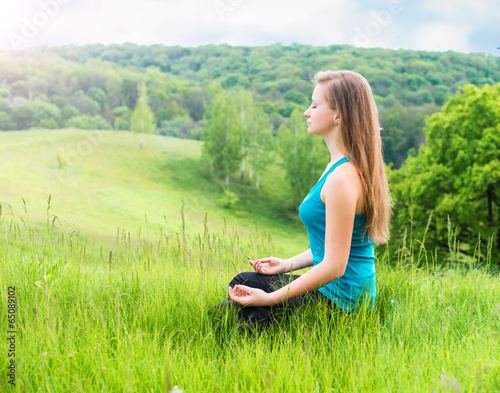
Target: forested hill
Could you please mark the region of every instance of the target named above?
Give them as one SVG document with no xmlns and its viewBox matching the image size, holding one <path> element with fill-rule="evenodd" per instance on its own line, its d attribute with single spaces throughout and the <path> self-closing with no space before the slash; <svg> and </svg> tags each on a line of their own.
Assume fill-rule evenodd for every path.
<svg viewBox="0 0 500 393">
<path fill-rule="evenodd" d="M 201 46 L 194 48 L 124 44 L 50 47 L 38 47 L 10 53 L 0 52 L 0 130 L 21 130 L 35 127 L 52 128 L 69 127 L 99 129 L 130 129 L 130 115 L 137 102 L 139 81 L 146 80 L 149 103 L 155 115 L 158 134 L 197 139 L 201 139 L 204 111 L 209 99 L 207 88 L 212 81 L 219 80 L 226 90 L 241 88 L 253 91 L 256 100 L 265 103 L 264 110 L 269 114 L 275 132 L 288 121 L 293 109 L 306 110 L 313 87 L 309 77 L 320 69 L 347 69 L 359 72 L 365 76 L 373 88 L 379 108 L 383 131 L 385 159 L 398 168 L 409 154 L 414 154 L 424 139 L 422 131 L 425 116 L 441 110 L 441 106 L 455 93 L 458 87 L 469 83 L 479 86 L 500 82 L 500 58 L 493 55 L 431 52 L 400 50 L 355 48 L 345 45 L 322 47 L 277 44 L 265 47 L 234 47 L 226 44 Z"/>
</svg>

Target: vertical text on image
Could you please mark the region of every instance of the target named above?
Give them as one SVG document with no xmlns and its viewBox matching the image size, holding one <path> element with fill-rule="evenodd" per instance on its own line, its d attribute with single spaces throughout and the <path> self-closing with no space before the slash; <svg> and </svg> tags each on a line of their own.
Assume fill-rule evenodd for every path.
<svg viewBox="0 0 500 393">
<path fill-rule="evenodd" d="M 8 296 L 7 300 L 8 320 L 8 328 L 7 332 L 8 350 L 7 354 L 9 359 L 7 370 L 7 379 L 9 384 L 15 386 L 16 373 L 15 372 L 16 366 L 15 362 L 16 352 L 16 317 L 17 307 L 18 307 L 16 295 L 16 290 L 15 286 L 11 286 L 7 288 Z"/>
</svg>

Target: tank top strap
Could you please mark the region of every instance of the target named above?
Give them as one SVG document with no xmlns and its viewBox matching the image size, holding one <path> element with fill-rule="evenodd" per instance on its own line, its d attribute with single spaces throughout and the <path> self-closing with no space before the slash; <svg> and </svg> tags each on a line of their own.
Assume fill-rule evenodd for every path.
<svg viewBox="0 0 500 393">
<path fill-rule="evenodd" d="M 349 161 L 349 159 L 345 157 L 343 157 L 333 164 L 328 170 L 321 178 L 318 182 L 319 183 L 326 179 L 327 176 L 338 166 L 344 163 Z"/>
</svg>

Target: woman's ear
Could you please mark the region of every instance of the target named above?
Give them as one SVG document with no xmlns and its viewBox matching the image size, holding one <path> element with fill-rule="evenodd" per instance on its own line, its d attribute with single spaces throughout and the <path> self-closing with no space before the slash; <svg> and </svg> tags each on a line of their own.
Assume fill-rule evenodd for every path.
<svg viewBox="0 0 500 393">
<path fill-rule="evenodd" d="M 337 125 L 339 124 L 341 119 L 340 118 L 340 117 L 336 112 L 333 117 L 334 117 L 334 124 Z"/>
</svg>

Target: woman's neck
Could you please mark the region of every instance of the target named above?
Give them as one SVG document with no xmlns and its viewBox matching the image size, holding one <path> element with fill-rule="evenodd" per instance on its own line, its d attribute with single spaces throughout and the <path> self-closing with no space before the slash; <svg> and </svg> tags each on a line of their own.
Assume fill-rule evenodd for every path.
<svg viewBox="0 0 500 393">
<path fill-rule="evenodd" d="M 337 129 L 334 129 L 336 130 L 331 132 L 327 135 L 323 137 L 327 146 L 329 150 L 330 156 L 330 165 L 332 165 L 340 159 L 345 156 L 347 155 L 345 153 L 340 150 L 336 142 L 337 136 Z"/>
</svg>

